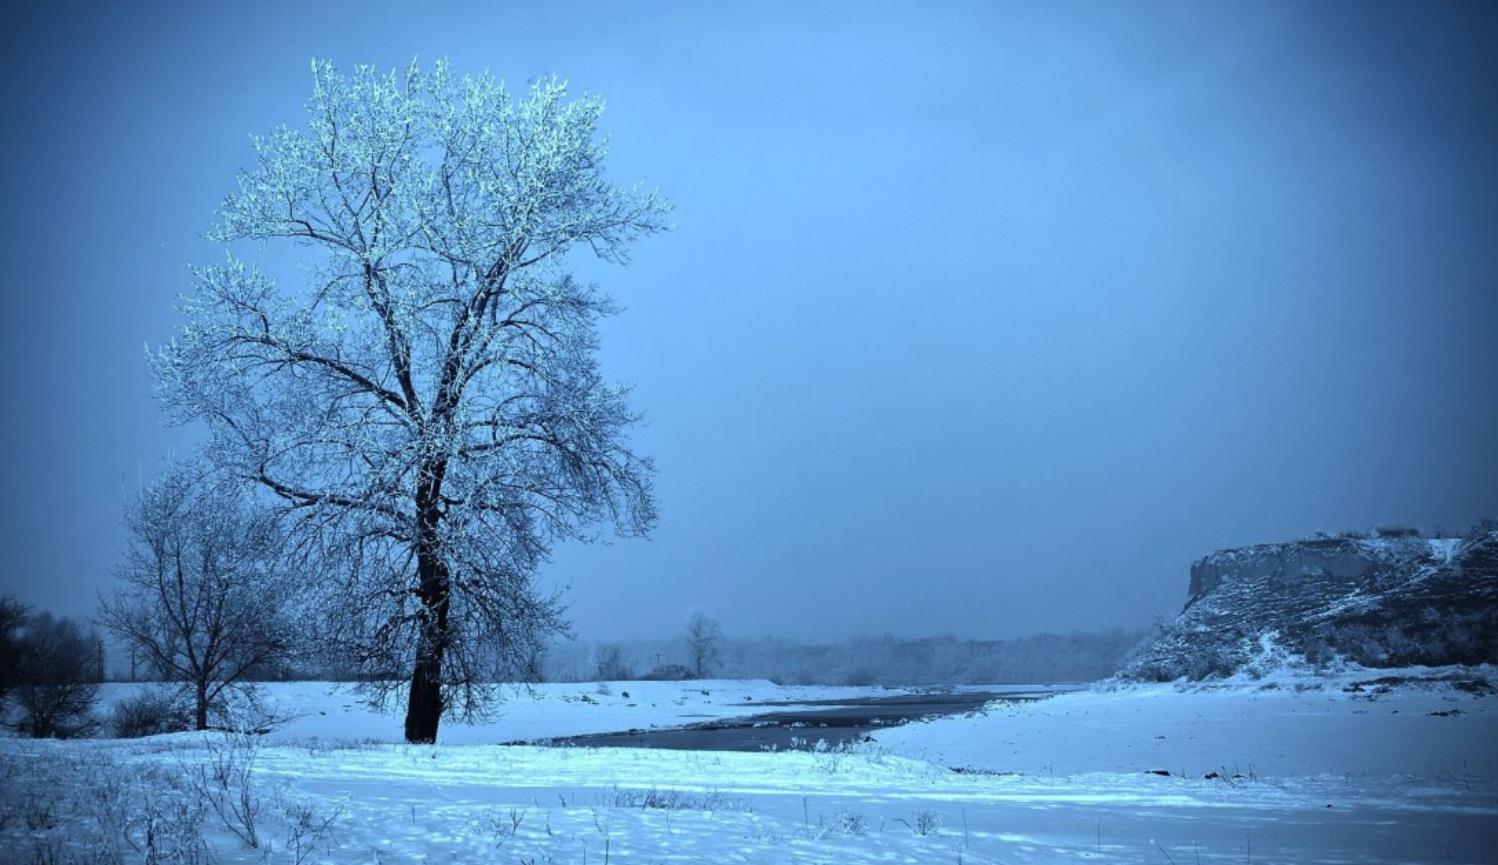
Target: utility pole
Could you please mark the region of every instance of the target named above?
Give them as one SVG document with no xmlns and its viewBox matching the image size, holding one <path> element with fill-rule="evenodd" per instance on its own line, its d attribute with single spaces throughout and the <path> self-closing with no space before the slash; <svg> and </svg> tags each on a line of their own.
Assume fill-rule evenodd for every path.
<svg viewBox="0 0 1498 865">
<path fill-rule="evenodd" d="M 95 655 L 95 681 L 102 684 L 105 680 L 105 650 L 104 643 L 96 628 L 91 628 L 91 639 L 94 645 Z"/>
</svg>

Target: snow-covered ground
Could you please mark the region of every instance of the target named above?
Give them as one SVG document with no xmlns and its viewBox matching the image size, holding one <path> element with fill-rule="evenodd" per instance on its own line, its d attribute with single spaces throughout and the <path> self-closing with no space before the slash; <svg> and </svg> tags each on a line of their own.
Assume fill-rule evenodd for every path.
<svg viewBox="0 0 1498 865">
<path fill-rule="evenodd" d="M 674 727 L 715 719 L 746 716 L 771 711 L 757 704 L 849 699 L 907 693 L 904 689 L 825 686 L 781 686 L 765 680 L 697 680 L 686 682 L 632 681 L 596 683 L 552 683 L 504 686 L 498 691 L 501 699 L 487 716 L 467 723 L 444 719 L 438 738 L 443 745 L 496 744 L 656 727 Z M 267 712 L 282 719 L 267 737 L 270 742 L 397 743 L 404 741 L 400 708 L 376 712 L 350 685 L 318 682 L 267 683 L 256 686 Z M 100 712 L 107 716 L 110 705 L 149 685 L 109 684 L 101 692 Z"/>
<path fill-rule="evenodd" d="M 1477 697 L 1445 683 L 1413 684 L 1378 694 L 1378 685 L 1355 685 L 1386 676 L 1430 677 L 1431 670 L 1346 671 L 1332 676 L 1296 676 L 1189 686 L 1171 684 L 1095 687 L 1028 704 L 991 704 L 982 715 L 942 719 L 877 732 L 876 740 L 890 750 L 946 766 L 1028 774 L 1131 773 L 1161 770 L 1197 779 L 1210 772 L 1251 775 L 1265 779 L 1324 775 L 1355 778 L 1399 776 L 1433 779 L 1498 779 L 1498 697 Z M 1498 671 L 1489 669 L 1478 676 L 1498 684 Z"/>
<path fill-rule="evenodd" d="M 294 815 L 336 816 L 306 862 L 800 863 L 1227 862 L 1498 862 L 1498 700 L 1441 685 L 1343 691 L 1347 681 L 1241 682 L 1210 689 L 1167 686 L 1100 688 L 1027 704 L 993 706 L 984 714 L 880 731 L 877 742 L 850 752 L 737 753 L 443 744 L 433 747 L 361 743 L 363 728 L 333 737 L 320 724 L 340 710 L 351 724 L 358 711 L 321 703 L 309 685 L 307 707 L 330 712 L 297 720 L 310 733 L 298 742 L 289 725 L 259 747 L 253 777 L 264 806 L 259 850 L 248 849 L 209 811 L 202 832 L 219 862 L 293 862 Z M 62 863 L 75 851 L 57 838 L 85 839 L 100 820 L 102 776 L 185 778 L 212 756 L 208 737 L 189 734 L 143 740 L 64 743 L 8 740 L 0 744 L 7 813 L 0 835 L 6 861 L 28 861 L 44 845 Z M 556 690 L 533 711 L 513 702 L 504 716 L 526 726 L 523 736 L 499 731 L 486 741 L 572 733 L 598 706 L 562 698 L 590 693 L 593 686 L 550 686 Z M 734 709 L 717 691 L 768 700 L 766 685 L 709 683 L 702 705 L 676 702 L 684 685 L 659 684 L 660 718 Z M 51 821 L 35 816 L 39 801 L 68 790 Z M 646 684 L 614 684 L 642 708 Z M 550 700 L 571 708 L 547 712 Z"/>
</svg>

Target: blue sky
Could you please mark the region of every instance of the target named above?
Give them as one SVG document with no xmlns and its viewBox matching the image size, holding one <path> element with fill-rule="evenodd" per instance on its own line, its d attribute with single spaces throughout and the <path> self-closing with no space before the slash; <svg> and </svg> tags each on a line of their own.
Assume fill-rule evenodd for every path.
<svg viewBox="0 0 1498 865">
<path fill-rule="evenodd" d="M 301 120 L 313 57 L 388 67 L 448 56 L 458 70 L 489 69 L 515 83 L 553 71 L 608 99 L 614 177 L 655 183 L 675 202 L 679 230 L 638 245 L 630 268 L 585 268 L 628 309 L 607 327 L 604 363 L 649 417 L 638 446 L 658 460 L 662 523 L 651 541 L 559 549 L 545 579 L 566 586 L 578 634 L 594 638 L 668 634 L 699 601 L 738 634 L 954 633 L 979 637 L 1144 624 L 1183 601 L 1189 561 L 1218 547 L 1391 522 L 1461 526 L 1498 509 L 1498 158 L 1498 24 L 1480 3 L 933 3 L 929 4 L 113 4 L 6 8 L 3 194 L 5 469 L 0 580 L 29 603 L 86 615 L 119 556 L 121 496 L 195 435 L 161 426 L 142 347 L 171 337 L 190 264 L 218 256 L 201 235 L 250 152 L 247 135 Z"/>
</svg>

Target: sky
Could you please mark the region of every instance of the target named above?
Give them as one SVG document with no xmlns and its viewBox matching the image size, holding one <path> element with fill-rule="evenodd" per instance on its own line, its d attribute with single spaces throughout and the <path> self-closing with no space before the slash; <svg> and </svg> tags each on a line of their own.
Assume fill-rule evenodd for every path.
<svg viewBox="0 0 1498 865">
<path fill-rule="evenodd" d="M 670 635 L 699 603 L 732 634 L 825 637 L 883 633 L 998 638 L 1044 631 L 1144 626 L 1184 602 L 1190 561 L 1215 549 L 1385 523 L 1462 527 L 1498 507 L 1498 8 L 1482 4 L 1365 2 L 915 3 L 7 4 L 0 33 L 5 79 L 0 180 L 4 424 L 0 589 L 53 612 L 89 616 L 122 553 L 121 500 L 199 432 L 163 426 L 143 352 L 182 325 L 172 303 L 189 286 L 189 267 L 222 254 L 201 236 L 251 154 L 248 135 L 302 122 L 313 57 L 389 68 L 447 57 L 458 71 L 489 70 L 515 84 L 552 72 L 607 98 L 612 178 L 656 184 L 675 204 L 676 231 L 638 243 L 629 268 L 585 268 L 626 310 L 605 328 L 603 366 L 648 417 L 634 443 L 657 461 L 661 523 L 650 539 L 559 548 L 542 579 L 565 590 L 576 634 L 597 640 Z"/>
</svg>

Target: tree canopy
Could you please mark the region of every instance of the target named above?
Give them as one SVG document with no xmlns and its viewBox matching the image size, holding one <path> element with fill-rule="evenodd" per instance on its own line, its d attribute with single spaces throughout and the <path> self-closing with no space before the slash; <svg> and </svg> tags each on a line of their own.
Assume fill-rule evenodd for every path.
<svg viewBox="0 0 1498 865">
<path fill-rule="evenodd" d="M 576 249 L 622 264 L 632 240 L 665 229 L 668 205 L 655 191 L 614 185 L 603 174 L 607 146 L 596 131 L 603 104 L 597 97 L 569 98 L 562 80 L 542 78 L 518 98 L 489 74 L 457 77 L 441 62 L 427 75 L 414 64 L 401 74 L 360 67 L 347 76 L 318 61 L 306 128 L 284 127 L 254 141 L 256 160 L 226 200 L 210 236 L 226 245 L 226 260 L 195 271 L 196 290 L 181 303 L 187 322 L 176 339 L 152 354 L 160 397 L 175 420 L 207 422 L 215 464 L 279 498 L 299 551 L 322 562 L 322 609 L 337 613 L 327 632 L 376 680 L 387 682 L 392 670 L 412 669 L 406 733 L 414 741 L 434 740 L 441 711 L 482 705 L 483 684 L 532 654 L 535 643 L 562 626 L 557 601 L 536 588 L 534 570 L 559 538 L 591 538 L 600 523 L 626 535 L 645 534 L 656 520 L 650 461 L 632 452 L 627 433 L 636 418 L 624 388 L 605 381 L 597 363 L 598 321 L 616 310 L 606 295 L 572 277 L 565 259 Z M 299 245 L 307 282 L 290 290 L 237 254 L 244 241 Z"/>
</svg>

